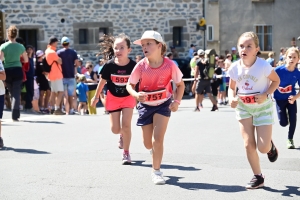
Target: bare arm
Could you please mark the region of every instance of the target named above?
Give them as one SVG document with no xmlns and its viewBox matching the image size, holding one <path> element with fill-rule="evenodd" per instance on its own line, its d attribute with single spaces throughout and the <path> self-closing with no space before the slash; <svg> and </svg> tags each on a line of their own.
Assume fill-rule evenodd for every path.
<svg viewBox="0 0 300 200">
<path fill-rule="evenodd" d="M 174 100 L 176 100 L 180 102 L 183 96 L 185 88 L 185 85 L 183 81 L 182 82 L 182 79 L 180 83 L 176 83 L 176 88 L 177 86 L 176 92 L 174 94 Z"/>
<path fill-rule="evenodd" d="M 62 60 L 59 56 L 58 59 L 55 61 L 59 64 L 62 64 Z"/>
<path fill-rule="evenodd" d="M 276 72 L 273 70 L 272 70 L 270 75 L 268 77 L 271 81 L 271 83 L 268 90 L 264 93 L 266 94 L 270 94 L 274 93 L 274 91 L 278 88 L 280 83 L 280 79 Z"/>
<path fill-rule="evenodd" d="M 0 74 L 0 80 L 4 80 L 2 81 L 6 80 L 6 75 L 5 71 L 1 71 Z"/>
<path fill-rule="evenodd" d="M 129 94 L 134 97 L 137 98 L 138 94 L 139 93 L 135 91 L 135 84 L 132 84 L 128 82 L 126 86 L 126 88 Z"/>
<path fill-rule="evenodd" d="M 27 52 L 25 50 L 22 54 L 22 56 L 25 64 L 26 63 L 27 63 L 29 59 L 28 58 Z"/>
<path fill-rule="evenodd" d="M 0 49 L 0 60 L 3 61 L 4 59 L 4 51 L 3 53 Z"/>
</svg>

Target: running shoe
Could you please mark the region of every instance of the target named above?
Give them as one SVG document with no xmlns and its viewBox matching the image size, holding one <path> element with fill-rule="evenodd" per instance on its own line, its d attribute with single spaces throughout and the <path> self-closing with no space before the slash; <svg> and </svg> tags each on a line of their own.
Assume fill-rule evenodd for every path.
<svg viewBox="0 0 300 200">
<path fill-rule="evenodd" d="M 210 111 L 214 111 L 218 110 L 218 109 L 217 105 L 213 105 L 212 110 Z"/>
<path fill-rule="evenodd" d="M 294 144 L 293 139 L 288 139 L 287 142 L 287 148 L 290 149 L 295 149 L 295 148 Z"/>
<path fill-rule="evenodd" d="M 0 148 L 3 148 L 4 147 L 4 143 L 2 137 L 0 137 Z"/>
<path fill-rule="evenodd" d="M 250 184 L 249 182 L 246 186 L 246 189 L 255 189 L 260 188 L 264 186 L 264 177 L 261 175 L 254 175 L 250 182 Z"/>
<path fill-rule="evenodd" d="M 164 185 L 165 183 L 165 181 L 163 177 L 163 173 L 159 171 L 155 171 L 151 173 L 152 180 L 155 185 Z"/>
<path fill-rule="evenodd" d="M 119 143 L 118 147 L 120 148 L 118 149 L 123 149 L 123 138 L 121 134 L 120 136 Z"/>
<path fill-rule="evenodd" d="M 203 106 L 202 103 L 201 105 L 200 103 L 199 106 L 202 110 Z"/>
<path fill-rule="evenodd" d="M 131 157 L 129 153 L 125 154 L 127 153 L 123 153 L 122 164 L 123 165 L 131 165 Z"/>
<path fill-rule="evenodd" d="M 272 145 L 271 150 L 267 153 L 269 161 L 271 162 L 275 162 L 277 160 L 278 156 L 278 151 L 274 144 L 273 145 L 273 141 L 271 139 L 271 143 Z"/>
<path fill-rule="evenodd" d="M 194 110 L 194 112 L 200 112 L 200 110 L 197 106 Z"/>
<path fill-rule="evenodd" d="M 57 111 L 56 109 L 53 113 L 53 115 L 65 115 L 65 114 L 62 110 L 58 109 Z"/>
</svg>

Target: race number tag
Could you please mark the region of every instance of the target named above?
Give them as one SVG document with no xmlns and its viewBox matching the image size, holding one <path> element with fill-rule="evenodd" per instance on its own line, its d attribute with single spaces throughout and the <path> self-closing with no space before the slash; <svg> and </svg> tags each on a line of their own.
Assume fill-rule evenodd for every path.
<svg viewBox="0 0 300 200">
<path fill-rule="evenodd" d="M 114 84 L 120 86 L 125 86 L 127 83 L 130 75 L 119 75 L 111 74 L 111 79 Z"/>
<path fill-rule="evenodd" d="M 279 87 L 278 90 L 280 93 L 291 93 L 292 91 L 292 85 L 289 85 L 285 87 Z"/>
<path fill-rule="evenodd" d="M 146 92 L 147 96 L 146 101 L 142 103 L 149 105 L 158 105 L 166 101 L 167 99 L 167 94 L 166 89 L 161 90 L 152 92 Z"/>
<path fill-rule="evenodd" d="M 255 104 L 256 102 L 255 96 L 260 93 L 252 93 L 250 94 L 238 94 L 239 99 L 245 104 Z"/>
</svg>

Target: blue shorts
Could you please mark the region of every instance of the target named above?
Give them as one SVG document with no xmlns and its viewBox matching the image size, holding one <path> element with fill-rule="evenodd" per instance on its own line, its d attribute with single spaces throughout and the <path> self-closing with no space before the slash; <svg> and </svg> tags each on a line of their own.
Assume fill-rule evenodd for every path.
<svg viewBox="0 0 300 200">
<path fill-rule="evenodd" d="M 137 126 L 143 126 L 148 125 L 153 123 L 153 117 L 155 113 L 160 114 L 164 116 L 169 117 L 171 116 L 171 109 L 170 111 L 169 106 L 171 103 L 171 98 L 165 102 L 157 106 L 151 106 L 141 103 L 139 103 L 137 109 L 138 109 L 139 117 L 137 121 Z"/>
<path fill-rule="evenodd" d="M 64 91 L 67 91 L 69 96 L 73 96 L 74 95 L 75 87 L 75 78 L 63 78 L 63 81 Z"/>
</svg>

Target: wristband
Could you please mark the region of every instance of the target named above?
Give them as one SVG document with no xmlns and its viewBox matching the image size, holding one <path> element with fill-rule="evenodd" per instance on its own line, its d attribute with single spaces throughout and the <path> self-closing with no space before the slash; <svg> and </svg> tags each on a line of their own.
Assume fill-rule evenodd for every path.
<svg viewBox="0 0 300 200">
<path fill-rule="evenodd" d="M 178 100 L 176 100 L 172 101 L 178 103 L 178 105 L 180 105 L 180 101 Z"/>
</svg>

